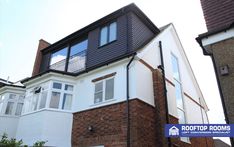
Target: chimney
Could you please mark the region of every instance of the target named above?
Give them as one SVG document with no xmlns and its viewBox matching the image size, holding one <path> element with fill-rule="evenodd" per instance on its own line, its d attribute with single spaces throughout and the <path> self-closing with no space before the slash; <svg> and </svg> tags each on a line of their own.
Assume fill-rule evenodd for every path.
<svg viewBox="0 0 234 147">
<path fill-rule="evenodd" d="M 225 27 L 231 25 L 234 21 L 234 0 L 200 0 L 201 2 L 202 7 L 205 20 L 208 31 L 210 31 Z"/>
<path fill-rule="evenodd" d="M 42 52 L 40 52 L 51 44 L 46 41 L 42 39 L 40 39 L 39 42 L 38 49 L 37 51 L 35 60 L 33 69 L 32 76 L 34 76 L 38 74 L 39 74 L 40 70 L 40 66 L 42 58 Z"/>
</svg>

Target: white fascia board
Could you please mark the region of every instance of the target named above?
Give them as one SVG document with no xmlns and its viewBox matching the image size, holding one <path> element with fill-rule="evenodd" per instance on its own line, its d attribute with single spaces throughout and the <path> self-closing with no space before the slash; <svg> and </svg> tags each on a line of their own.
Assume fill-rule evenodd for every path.
<svg viewBox="0 0 234 147">
<path fill-rule="evenodd" d="M 7 93 L 8 92 L 12 93 L 16 93 L 21 94 L 25 92 L 25 88 L 15 87 L 9 86 L 5 86 L 1 88 L 0 89 L 0 94 Z"/>
<path fill-rule="evenodd" d="M 202 39 L 201 42 L 202 40 L 202 44 L 204 47 L 218 42 L 229 39 L 234 37 L 234 28 L 230 28 L 232 29 L 229 29 L 225 31 L 212 35 Z"/>
</svg>

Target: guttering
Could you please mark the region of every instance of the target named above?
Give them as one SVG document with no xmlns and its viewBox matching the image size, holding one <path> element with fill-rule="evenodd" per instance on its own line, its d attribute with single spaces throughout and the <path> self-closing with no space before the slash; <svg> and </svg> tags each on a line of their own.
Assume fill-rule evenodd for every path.
<svg viewBox="0 0 234 147">
<path fill-rule="evenodd" d="M 133 54 L 132 58 L 131 59 L 127 65 L 126 70 L 126 103 L 127 107 L 126 105 L 127 119 L 127 147 L 130 147 L 130 113 L 128 112 L 130 112 L 129 108 L 130 110 L 129 103 L 129 97 L 130 99 L 129 90 L 129 67 L 134 59 L 136 54 L 137 53 Z"/>
<path fill-rule="evenodd" d="M 160 68 L 162 72 L 163 81 L 164 93 L 165 100 L 166 116 L 166 122 L 168 125 L 169 121 L 169 117 L 168 106 L 167 96 L 166 81 L 165 74 L 164 65 L 163 54 L 162 47 L 162 43 L 163 42 L 159 41 L 160 57 L 161 61 L 161 65 L 158 66 L 158 68 Z M 168 142 L 168 147 L 171 147 L 171 141 L 170 137 L 167 138 Z"/>
</svg>

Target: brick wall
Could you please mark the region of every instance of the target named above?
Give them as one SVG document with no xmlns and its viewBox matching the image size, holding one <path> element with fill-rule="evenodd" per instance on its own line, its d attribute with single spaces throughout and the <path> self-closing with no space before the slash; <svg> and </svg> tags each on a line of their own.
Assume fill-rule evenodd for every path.
<svg viewBox="0 0 234 147">
<path fill-rule="evenodd" d="M 34 76 L 38 74 L 40 69 L 41 59 L 42 61 L 42 55 L 41 50 L 42 50 L 50 45 L 51 44 L 42 39 L 39 40 L 38 50 L 37 51 L 35 60 L 33 69 L 32 76 Z"/>
<path fill-rule="evenodd" d="M 201 2 L 202 7 L 204 16 L 206 23 L 208 31 L 209 31 L 222 27 L 226 25 L 229 25 L 234 22 L 234 1 L 232 0 L 200 0 Z"/>
<path fill-rule="evenodd" d="M 122 147 L 126 146 L 126 130 L 127 126 L 126 125 L 127 116 L 126 111 L 126 102 L 115 104 L 103 107 L 82 112 L 74 113 L 73 125 L 72 134 L 72 146 L 78 146 L 85 147 L 95 145 L 105 145 L 105 147 Z M 131 138 L 131 146 L 134 147 L 156 146 L 155 131 L 156 128 L 155 123 L 155 118 L 154 107 L 147 104 L 138 99 L 130 100 L 130 122 L 131 126 L 130 130 Z M 88 129 L 89 126 L 93 126 L 93 131 L 90 132 Z"/>
</svg>

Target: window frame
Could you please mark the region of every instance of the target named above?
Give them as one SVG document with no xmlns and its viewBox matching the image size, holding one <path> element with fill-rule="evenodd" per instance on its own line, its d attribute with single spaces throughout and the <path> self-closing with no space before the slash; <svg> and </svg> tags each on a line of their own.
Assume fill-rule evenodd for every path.
<svg viewBox="0 0 234 147">
<path fill-rule="evenodd" d="M 94 82 L 93 87 L 94 85 L 93 103 L 93 104 L 99 104 L 114 100 L 115 98 L 115 77 L 113 76 L 108 78 L 107 78 Z M 107 99 L 106 101 L 106 81 L 111 79 L 112 79 L 113 79 L 113 96 L 111 99 Z M 96 92 L 95 88 L 96 84 L 103 82 L 101 83 L 103 83 L 102 86 L 102 100 L 101 102 L 97 102 L 95 103 L 95 96 Z M 98 92 L 100 92 L 99 90 Z"/>
<path fill-rule="evenodd" d="M 101 48 L 110 44 L 116 41 L 117 41 L 118 37 L 118 25 L 117 21 L 113 21 L 111 22 L 106 24 L 99 29 L 99 35 L 98 44 L 98 48 Z M 116 38 L 114 40 L 110 41 L 110 28 L 111 24 L 114 24 L 112 23 L 116 23 L 116 33 L 115 31 L 116 35 Z M 104 28 L 107 27 L 107 42 L 105 44 L 101 45 L 101 32 L 103 28 Z"/>
<path fill-rule="evenodd" d="M 47 69 L 50 69 L 51 64 L 50 66 L 52 56 L 54 53 L 66 48 L 67 48 L 67 52 L 65 60 L 65 66 L 64 70 L 60 70 L 63 72 L 68 72 L 68 68 L 69 62 L 70 57 L 71 47 L 84 41 L 87 40 L 87 49 L 84 50 L 86 58 L 85 59 L 85 63 L 83 71 L 86 67 L 87 63 L 87 55 L 88 45 L 89 43 L 88 36 L 84 36 L 86 37 L 82 37 L 82 39 L 79 39 L 77 42 L 77 40 L 70 43 L 62 46 L 57 49 L 54 50 L 50 53 L 48 62 L 47 67 Z M 79 73 L 81 71 L 83 70 L 81 70 L 76 73 Z M 51 70 L 55 70 L 57 69 L 53 69 Z M 69 72 L 72 73 L 74 72 Z"/>
</svg>

